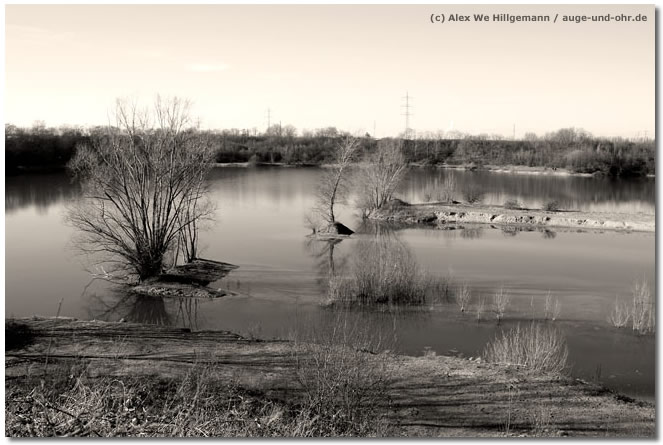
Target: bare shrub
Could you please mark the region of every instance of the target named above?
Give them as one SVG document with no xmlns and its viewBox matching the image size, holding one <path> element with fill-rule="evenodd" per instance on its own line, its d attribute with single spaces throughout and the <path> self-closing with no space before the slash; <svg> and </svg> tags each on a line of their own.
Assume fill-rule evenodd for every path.
<svg viewBox="0 0 663 445">
<path fill-rule="evenodd" d="M 556 200 L 552 200 L 547 202 L 543 204 L 543 210 L 550 212 L 556 212 L 560 210 L 560 203 Z"/>
<path fill-rule="evenodd" d="M 505 290 L 503 286 L 493 295 L 494 310 L 499 324 L 503 318 L 506 310 L 510 301 L 510 296 L 507 290 Z"/>
<path fill-rule="evenodd" d="M 510 199 L 506 201 L 505 202 L 503 206 L 506 209 L 514 209 L 516 210 L 521 209 L 521 204 L 516 200 L 514 199 Z"/>
<path fill-rule="evenodd" d="M 438 279 L 433 281 L 432 284 L 436 302 L 450 302 L 454 293 L 453 289 L 454 285 L 454 275 L 453 271 L 450 267 L 446 275 Z"/>
<path fill-rule="evenodd" d="M 653 298 L 647 282 L 644 279 L 635 283 L 633 287 L 633 303 L 631 315 L 633 331 L 634 330 L 641 334 L 646 334 L 654 332 L 655 328 L 655 301 Z"/>
<path fill-rule="evenodd" d="M 476 314 L 477 322 L 481 322 L 482 315 L 485 309 L 485 298 L 481 297 L 475 308 Z"/>
<path fill-rule="evenodd" d="M 537 371 L 558 374 L 563 373 L 567 366 L 568 350 L 564 338 L 559 330 L 551 326 L 533 322 L 522 328 L 520 324 L 506 332 L 500 332 L 486 347 L 483 354 L 485 360 L 489 362 L 525 366 Z"/>
<path fill-rule="evenodd" d="M 631 317 L 630 311 L 628 303 L 621 303 L 618 297 L 616 297 L 614 306 L 612 311 L 609 316 L 608 320 L 614 327 L 621 328 L 627 325 Z"/>
<path fill-rule="evenodd" d="M 439 201 L 445 203 L 449 203 L 454 202 L 457 185 L 455 177 L 450 174 L 446 176 L 443 184 L 441 190 L 440 189 L 437 196 Z"/>
<path fill-rule="evenodd" d="M 483 190 L 477 187 L 471 187 L 464 191 L 464 198 L 468 203 L 473 204 L 479 203 L 483 200 L 485 193 Z"/>
<path fill-rule="evenodd" d="M 534 437 L 559 437 L 560 432 L 556 427 L 555 429 L 553 411 L 551 406 L 547 406 L 542 403 L 540 403 L 529 410 L 531 428 L 531 432 Z"/>
<path fill-rule="evenodd" d="M 359 198 L 358 204 L 364 217 L 368 217 L 371 213 L 381 208 L 392 198 L 395 191 L 407 169 L 407 162 L 402 150 L 402 141 L 394 140 L 385 140 L 379 142 L 377 151 L 369 156 L 367 160 L 369 165 L 363 172 L 363 191 Z"/>
<path fill-rule="evenodd" d="M 545 297 L 544 312 L 544 318 L 548 320 L 555 321 L 559 317 L 561 310 L 561 304 L 556 296 L 553 300 L 550 290 Z"/>
<path fill-rule="evenodd" d="M 294 349 L 295 353 L 297 378 L 304 391 L 303 409 L 310 420 L 308 427 L 312 436 L 338 437 L 343 436 L 364 436 L 385 435 L 386 425 L 381 408 L 384 408 L 390 380 L 387 365 L 389 354 L 385 352 L 383 340 L 358 319 L 350 321 L 344 314 L 337 315 L 330 325 L 313 326 L 296 340 Z"/>
<path fill-rule="evenodd" d="M 469 286 L 467 282 L 464 282 L 456 287 L 456 302 L 460 308 L 461 312 L 465 312 L 465 311 L 468 306 L 471 299 L 471 291 Z"/>
<path fill-rule="evenodd" d="M 398 241 L 386 239 L 376 240 L 359 240 L 356 245 L 356 249 L 349 275 L 345 278 L 336 276 L 330 284 L 328 297 L 331 303 L 388 304 L 397 304 L 416 305 L 425 304 L 429 295 L 434 288 L 433 280 L 419 267 L 409 249 Z"/>
</svg>

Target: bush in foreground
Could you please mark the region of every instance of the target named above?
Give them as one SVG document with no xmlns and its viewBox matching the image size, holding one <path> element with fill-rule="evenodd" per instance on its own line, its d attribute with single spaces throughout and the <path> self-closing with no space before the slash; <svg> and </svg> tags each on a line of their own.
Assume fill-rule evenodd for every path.
<svg viewBox="0 0 663 445">
<path fill-rule="evenodd" d="M 483 354 L 485 360 L 489 362 L 524 366 L 540 372 L 562 374 L 567 366 L 568 350 L 564 338 L 559 330 L 550 326 L 532 322 L 524 328 L 518 325 L 508 331 L 499 333 L 486 347 Z"/>
</svg>

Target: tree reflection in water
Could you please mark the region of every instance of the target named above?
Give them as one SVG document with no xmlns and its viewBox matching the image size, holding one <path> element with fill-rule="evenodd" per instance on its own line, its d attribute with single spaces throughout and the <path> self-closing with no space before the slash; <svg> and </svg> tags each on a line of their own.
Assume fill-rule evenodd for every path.
<svg viewBox="0 0 663 445">
<path fill-rule="evenodd" d="M 140 295 L 130 292 L 126 286 L 115 285 L 97 292 L 89 292 L 86 297 L 89 301 L 87 309 L 89 319 L 108 321 L 124 321 L 134 323 L 169 326 L 177 326 L 197 330 L 199 325 L 199 299 L 189 297 L 169 298 Z"/>
</svg>

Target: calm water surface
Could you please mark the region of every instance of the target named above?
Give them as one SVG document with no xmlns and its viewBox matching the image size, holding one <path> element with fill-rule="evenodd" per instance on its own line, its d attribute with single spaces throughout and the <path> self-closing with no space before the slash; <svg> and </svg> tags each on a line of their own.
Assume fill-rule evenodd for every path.
<svg viewBox="0 0 663 445">
<path fill-rule="evenodd" d="M 61 314 L 83 318 L 168 323 L 202 329 L 223 329 L 264 337 L 284 337 L 297 330 L 333 319 L 336 311 L 324 307 L 324 287 L 331 260 L 337 267 L 350 263 L 362 239 L 374 239 L 374 228 L 364 227 L 350 207 L 342 208 L 340 220 L 360 233 L 334 246 L 331 259 L 328 244 L 309 240 L 304 216 L 311 206 L 319 169 L 265 169 L 217 168 L 210 176 L 212 199 L 217 205 L 217 220 L 202 235 L 203 256 L 236 264 L 241 267 L 213 285 L 234 291 L 238 295 L 215 300 L 184 301 L 128 297 L 98 280 L 89 285 L 89 259 L 77 256 L 71 244 L 72 231 L 64 222 L 65 205 L 79 196 L 80 190 L 63 173 L 6 177 L 6 316 L 55 315 L 60 299 L 64 298 Z M 644 277 L 654 289 L 655 234 L 606 232 L 544 231 L 505 231 L 485 225 L 445 231 L 430 229 L 380 230 L 410 248 L 420 265 L 432 274 L 467 281 L 473 290 L 473 303 L 483 296 L 487 302 L 497 287 L 505 286 L 513 297 L 503 326 L 499 328 L 488 313 L 479 324 L 474 313 L 461 314 L 453 301 L 431 308 L 393 312 L 356 310 L 344 314 L 394 338 L 399 352 L 415 355 L 430 351 L 477 356 L 498 330 L 522 321 L 542 317 L 545 296 L 549 290 L 561 302 L 561 315 L 555 323 L 566 334 L 574 375 L 590 380 L 599 379 L 608 386 L 641 398 L 655 397 L 655 337 L 636 335 L 629 330 L 614 328 L 606 321 L 616 299 L 629 300 L 633 282 Z M 399 192 L 400 198 L 416 203 L 442 186 L 446 175 L 453 175 L 460 190 L 474 183 L 486 191 L 485 202 L 500 205 L 507 199 L 516 199 L 528 207 L 540 207 L 543 202 L 556 198 L 563 207 L 586 210 L 655 213 L 655 184 L 653 178 L 629 182 L 608 179 L 519 175 L 419 169 L 410 172 Z"/>
</svg>

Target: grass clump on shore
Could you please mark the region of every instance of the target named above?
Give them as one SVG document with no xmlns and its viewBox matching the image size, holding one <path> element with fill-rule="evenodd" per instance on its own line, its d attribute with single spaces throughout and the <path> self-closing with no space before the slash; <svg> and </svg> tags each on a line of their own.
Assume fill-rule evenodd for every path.
<svg viewBox="0 0 663 445">
<path fill-rule="evenodd" d="M 568 350 L 564 338 L 559 330 L 550 326 L 532 322 L 524 328 L 519 324 L 514 328 L 499 334 L 487 345 L 483 353 L 484 359 L 489 362 L 523 366 L 542 372 L 558 374 L 562 374 L 567 367 Z"/>
</svg>

